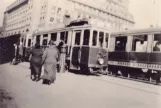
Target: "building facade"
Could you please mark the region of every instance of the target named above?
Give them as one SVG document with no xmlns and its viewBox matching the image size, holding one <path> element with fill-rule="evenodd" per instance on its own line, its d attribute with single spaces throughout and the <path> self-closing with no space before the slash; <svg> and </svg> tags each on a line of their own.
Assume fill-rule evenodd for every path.
<svg viewBox="0 0 161 108">
<path fill-rule="evenodd" d="M 128 11 L 129 1 L 127 0 L 17 0 L 9 6 L 7 8 L 4 14 L 4 20 L 3 24 L 4 30 L 4 36 L 8 36 L 17 34 L 26 35 L 30 35 L 30 36 L 37 31 L 46 29 L 50 29 L 54 28 L 63 27 L 69 23 L 71 21 L 80 19 L 84 19 L 88 20 L 89 23 L 94 25 L 110 29 L 113 31 L 119 31 L 124 29 L 133 27 L 134 23 L 134 21 L 133 17 Z"/>
</svg>

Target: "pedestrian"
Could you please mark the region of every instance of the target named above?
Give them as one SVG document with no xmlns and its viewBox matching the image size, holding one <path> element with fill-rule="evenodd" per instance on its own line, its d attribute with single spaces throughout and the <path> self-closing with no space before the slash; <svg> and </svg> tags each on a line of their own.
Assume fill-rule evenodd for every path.
<svg viewBox="0 0 161 108">
<path fill-rule="evenodd" d="M 36 43 L 34 48 L 31 50 L 30 59 L 30 64 L 31 74 L 31 78 L 34 82 L 35 80 L 38 81 L 40 80 L 41 72 L 42 65 L 41 64 L 42 60 L 43 50 L 41 48 L 39 43 Z"/>
<path fill-rule="evenodd" d="M 22 42 L 20 42 L 19 49 L 19 56 L 20 62 L 23 62 L 23 46 Z"/>
<path fill-rule="evenodd" d="M 15 46 L 17 45 L 13 44 L 15 45 L 12 45 L 10 53 L 10 65 L 14 63 L 15 61 Z"/>
<path fill-rule="evenodd" d="M 58 51 L 56 46 L 54 42 L 54 41 L 51 40 L 49 43 L 49 47 L 45 49 L 45 50 L 42 57 L 42 65 L 44 65 L 44 75 L 42 76 L 43 82 L 43 84 L 49 84 L 49 86 L 52 82 L 53 84 L 56 79 L 56 69 L 58 58 Z"/>
</svg>

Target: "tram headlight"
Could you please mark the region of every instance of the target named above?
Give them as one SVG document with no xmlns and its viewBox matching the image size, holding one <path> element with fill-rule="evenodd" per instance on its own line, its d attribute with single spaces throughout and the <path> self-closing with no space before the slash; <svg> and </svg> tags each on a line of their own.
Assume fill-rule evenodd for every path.
<svg viewBox="0 0 161 108">
<path fill-rule="evenodd" d="M 104 59 L 103 58 L 99 58 L 98 61 L 98 62 L 101 66 L 104 62 Z"/>
</svg>

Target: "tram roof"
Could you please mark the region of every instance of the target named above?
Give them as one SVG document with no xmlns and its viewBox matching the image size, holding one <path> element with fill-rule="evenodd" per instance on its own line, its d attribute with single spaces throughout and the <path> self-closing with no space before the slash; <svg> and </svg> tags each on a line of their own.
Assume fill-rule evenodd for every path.
<svg viewBox="0 0 161 108">
<path fill-rule="evenodd" d="M 42 30 L 37 33 L 36 34 L 36 35 L 41 34 L 50 33 L 54 32 L 67 31 L 71 30 L 84 29 L 95 29 L 109 32 L 111 31 L 108 29 L 103 28 L 92 25 L 81 25 L 83 26 L 79 26 L 65 27 L 59 28 L 47 30 Z"/>
<path fill-rule="evenodd" d="M 157 28 L 152 27 L 154 28 L 148 28 L 140 29 L 136 29 L 126 30 L 118 32 L 112 32 L 111 35 L 114 36 L 119 36 L 132 35 L 136 35 L 149 34 L 157 33 L 161 33 L 161 27 L 155 27 Z"/>
</svg>

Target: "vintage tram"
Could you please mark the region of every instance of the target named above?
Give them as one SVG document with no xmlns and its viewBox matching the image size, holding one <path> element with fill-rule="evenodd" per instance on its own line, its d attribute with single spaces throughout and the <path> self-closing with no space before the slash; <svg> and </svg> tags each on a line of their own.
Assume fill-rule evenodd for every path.
<svg viewBox="0 0 161 108">
<path fill-rule="evenodd" d="M 36 44 L 34 43 L 39 42 L 41 46 L 47 45 L 47 44 L 49 41 L 50 40 L 56 41 L 56 43 L 59 43 L 61 40 L 64 41 L 67 47 L 66 48 L 66 63 L 68 67 L 68 69 L 77 70 L 79 70 L 76 72 L 82 72 L 84 73 L 91 72 L 91 73 L 99 71 L 107 72 L 108 54 L 107 52 L 109 44 L 108 42 L 110 35 L 108 30 L 107 30 L 92 26 L 93 25 L 80 25 L 78 26 L 71 26 L 63 28 L 56 29 L 45 31 L 39 31 L 39 32 L 35 34 L 33 44 Z"/>
<path fill-rule="evenodd" d="M 153 79 L 157 81 L 156 82 L 157 84 L 160 80 L 161 68 L 161 51 L 160 47 L 161 39 L 161 28 L 147 28 L 149 29 L 132 30 L 128 30 L 121 32 L 116 32 L 111 34 L 110 41 L 109 55 L 108 68 L 109 72 L 112 72 L 115 76 L 119 75 L 119 73 L 124 76 L 127 77 L 141 78 L 147 80 L 152 81 Z"/>
</svg>

